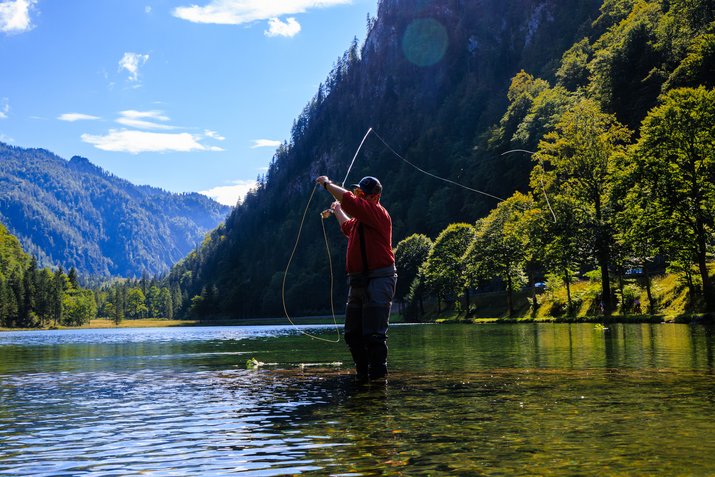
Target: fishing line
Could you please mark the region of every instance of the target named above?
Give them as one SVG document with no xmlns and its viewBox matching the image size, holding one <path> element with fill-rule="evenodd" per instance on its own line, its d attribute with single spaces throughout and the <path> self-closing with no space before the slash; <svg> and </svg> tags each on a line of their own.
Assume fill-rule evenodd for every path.
<svg viewBox="0 0 715 477">
<path fill-rule="evenodd" d="M 332 260 L 323 217 L 321 221 L 329 264 L 330 276 L 330 296 L 331 312 L 337 335 L 337 339 L 331 340 L 301 330 L 292 320 L 287 310 L 285 295 L 285 286 L 288 272 L 296 252 L 301 236 L 308 210 L 318 186 L 316 183 L 311 193 L 302 216 L 294 246 L 284 273 L 281 292 L 284 314 L 293 327 L 302 334 L 317 340 L 335 343 L 340 341 L 340 331 L 337 324 L 335 313 L 333 297 L 334 278 Z M 501 201 L 506 201 L 503 198 L 462 184 L 426 171 L 408 160 L 393 149 L 371 126 L 367 131 L 359 145 L 351 161 L 342 184 L 343 188 L 358 156 L 369 135 L 373 133 L 389 151 L 404 162 L 420 172 L 431 177 L 473 192 Z M 542 187 L 548 206 L 556 221 L 556 217 L 551 207 L 542 179 Z M 511 150 L 501 155 L 513 152 L 525 152 L 533 154 L 533 152 L 524 150 Z"/>
<path fill-rule="evenodd" d="M 329 264 L 330 276 L 330 298 L 331 312 L 337 336 L 335 340 L 324 338 L 301 330 L 292 320 L 287 310 L 285 294 L 285 287 L 287 275 L 299 243 L 306 216 L 316 190 L 319 185 L 316 183 L 309 198 L 302 217 L 294 246 L 284 273 L 281 292 L 284 314 L 293 327 L 302 334 L 314 339 L 327 342 L 336 343 L 340 341 L 340 332 L 336 318 L 333 297 L 333 293 L 334 279 L 332 262 L 327 235 L 323 218 L 321 221 Z"/>
<path fill-rule="evenodd" d="M 542 168 L 542 172 L 539 176 L 540 184 L 541 182 L 542 191 L 546 201 L 548 207 L 554 219 L 554 223 L 556 223 L 557 219 L 555 214 L 552 208 L 548 197 L 543 179 L 544 169 L 543 162 L 539 156 L 539 162 Z M 503 156 L 510 153 L 517 152 L 523 152 L 532 155 L 536 154 L 536 152 L 522 149 L 516 149 L 510 150 L 505 152 L 500 155 Z"/>
<path fill-rule="evenodd" d="M 434 178 L 470 191 L 481 194 L 499 201 L 504 201 L 505 199 L 488 193 L 483 191 L 472 188 L 449 179 L 438 176 L 423 169 L 414 164 L 395 151 L 377 132 L 370 128 L 365 137 L 372 132 L 385 146 L 392 153 L 401 160 L 420 172 Z"/>
</svg>

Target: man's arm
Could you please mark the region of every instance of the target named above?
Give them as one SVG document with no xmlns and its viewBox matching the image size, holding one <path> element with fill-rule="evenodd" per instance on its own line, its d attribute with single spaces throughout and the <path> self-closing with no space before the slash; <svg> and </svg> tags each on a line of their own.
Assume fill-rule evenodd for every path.
<svg viewBox="0 0 715 477">
<path fill-rule="evenodd" d="M 345 222 L 351 219 L 342 209 L 340 202 L 338 200 L 331 205 L 331 209 L 339 223 L 340 226 L 342 226 L 344 222 Z"/>
<path fill-rule="evenodd" d="M 349 191 L 329 180 L 328 176 L 321 176 L 316 179 L 316 182 L 325 188 L 337 201 L 341 201 L 344 194 Z"/>
</svg>

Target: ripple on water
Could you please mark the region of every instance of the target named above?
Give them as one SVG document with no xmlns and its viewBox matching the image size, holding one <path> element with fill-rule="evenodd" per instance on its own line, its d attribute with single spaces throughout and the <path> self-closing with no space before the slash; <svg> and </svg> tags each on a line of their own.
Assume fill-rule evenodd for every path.
<svg viewBox="0 0 715 477">
<path fill-rule="evenodd" d="M 220 346 L 211 338 L 196 346 L 180 343 L 158 350 L 147 344 L 48 348 L 30 345 L 21 352 L 42 355 L 29 373 L 13 367 L 0 373 L 0 475 L 287 475 L 632 475 L 715 474 L 715 386 L 707 355 L 713 348 L 707 338 L 688 332 L 668 337 L 671 328 L 656 329 L 674 351 L 666 360 L 645 353 L 621 368 L 581 364 L 604 350 L 616 357 L 600 361 L 610 365 L 631 357 L 644 341 L 633 331 L 610 338 L 583 327 L 573 328 L 576 346 L 567 349 L 559 336 L 572 328 L 498 328 L 496 335 L 484 336 L 484 327 L 461 328 L 455 338 L 448 327 L 397 329 L 393 371 L 386 386 L 353 386 L 346 366 L 332 365 L 344 351 L 330 353 L 299 336 L 254 341 L 248 353 L 233 333 L 230 345 Z M 242 353 L 252 356 L 255 351 L 259 360 L 279 363 L 254 370 L 241 369 Z M 324 366 L 298 367 L 298 358 Z M 679 348 L 686 339 L 694 339 L 692 348 Z M 438 352 L 428 345 L 440 338 Z M 408 337 L 421 346 L 404 346 Z M 553 365 L 564 355 L 563 367 Z M 688 370 L 686 358 L 696 364 Z"/>
<path fill-rule="evenodd" d="M 3 376 L 2 381 L 2 403 L 15 402 L 12 414 L 0 412 L 0 473 L 17 473 L 27 475 L 57 475 L 79 473 L 97 474 L 162 472 L 167 475 L 226 472 L 257 472 L 266 475 L 307 471 L 315 468 L 303 459 L 306 450 L 322 445 L 334 445 L 315 438 L 283 435 L 274 431 L 273 421 L 289 419 L 291 410 L 314 403 L 309 400 L 296 401 L 276 390 L 284 387 L 264 378 L 261 373 L 240 370 L 217 373 L 202 372 L 182 373 L 149 371 L 137 373 L 106 372 L 35 374 L 24 376 Z"/>
</svg>

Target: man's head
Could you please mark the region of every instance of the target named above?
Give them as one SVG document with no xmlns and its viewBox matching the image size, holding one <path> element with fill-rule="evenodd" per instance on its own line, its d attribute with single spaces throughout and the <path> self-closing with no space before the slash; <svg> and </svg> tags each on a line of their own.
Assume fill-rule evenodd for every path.
<svg viewBox="0 0 715 477">
<path fill-rule="evenodd" d="M 360 182 L 351 186 L 355 190 L 361 191 L 367 198 L 379 198 L 381 194 L 382 190 L 382 186 L 380 182 L 377 178 L 370 176 L 366 176 L 360 180 Z"/>
</svg>

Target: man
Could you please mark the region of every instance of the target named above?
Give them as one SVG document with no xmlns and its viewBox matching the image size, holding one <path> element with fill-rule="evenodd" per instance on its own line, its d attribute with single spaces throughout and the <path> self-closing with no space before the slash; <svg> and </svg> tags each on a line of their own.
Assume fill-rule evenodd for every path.
<svg viewBox="0 0 715 477">
<path fill-rule="evenodd" d="M 382 186 L 377 178 L 366 176 L 357 184 L 352 185 L 353 193 L 330 181 L 327 176 L 321 176 L 316 179 L 336 200 L 324 214 L 334 213 L 344 234 L 348 237 L 346 261 L 349 289 L 345 322 L 345 339 L 354 360 L 358 381 L 381 379 L 387 377 L 387 333 L 390 310 L 397 279 L 394 255 L 392 249 L 392 224 L 390 216 L 380 202 Z"/>
</svg>

